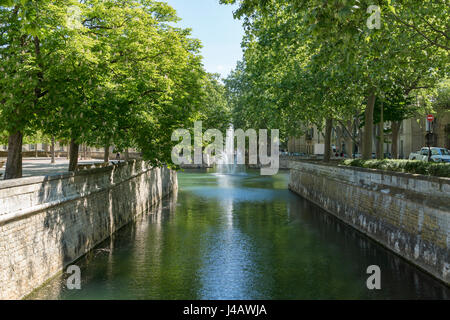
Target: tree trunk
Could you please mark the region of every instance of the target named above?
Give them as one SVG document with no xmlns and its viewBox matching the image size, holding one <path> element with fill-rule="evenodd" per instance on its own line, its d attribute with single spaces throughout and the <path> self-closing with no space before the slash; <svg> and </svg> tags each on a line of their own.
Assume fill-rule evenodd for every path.
<svg viewBox="0 0 450 320">
<path fill-rule="evenodd" d="M 373 115 L 375 100 L 375 92 L 376 91 L 372 90 L 368 97 L 367 106 L 365 112 L 365 124 L 363 138 L 363 148 L 362 159 L 367 160 L 372 159 L 372 146 L 373 124 Z"/>
<path fill-rule="evenodd" d="M 70 160 L 70 142 L 67 146 L 67 159 Z"/>
<path fill-rule="evenodd" d="M 357 115 L 354 119 L 354 125 L 353 129 L 354 131 L 354 135 L 355 137 L 356 135 L 358 144 L 354 146 L 353 152 L 358 153 L 359 153 L 361 157 L 361 153 L 362 154 L 363 134 L 363 128 L 360 128 L 360 119 Z"/>
<path fill-rule="evenodd" d="M 104 150 L 104 162 L 107 163 L 109 162 L 109 152 L 110 147 L 107 143 L 107 145 L 105 145 Z"/>
<path fill-rule="evenodd" d="M 384 110 L 383 103 L 381 103 L 381 112 L 380 116 L 379 133 L 379 142 L 380 154 L 378 158 L 379 159 L 381 160 L 384 159 Z"/>
<path fill-rule="evenodd" d="M 350 135 L 351 132 L 353 132 L 352 127 L 352 122 L 353 121 L 349 120 L 347 122 L 347 133 L 346 137 L 345 142 L 346 149 L 345 152 L 347 155 L 347 157 L 352 158 L 353 150 L 353 141 L 351 136 Z"/>
<path fill-rule="evenodd" d="M 324 160 L 325 162 L 329 162 L 331 157 L 331 140 L 332 126 L 333 122 L 332 118 L 328 118 L 330 119 L 326 119 L 325 139 L 325 143 Z"/>
<path fill-rule="evenodd" d="M 51 153 L 51 163 L 54 164 L 55 162 L 55 139 L 53 136 L 51 139 L 51 145 L 50 149 Z"/>
<path fill-rule="evenodd" d="M 70 146 L 70 152 L 69 167 L 69 171 L 72 172 L 76 171 L 77 166 L 78 162 L 78 158 L 79 146 L 75 141 L 74 139 L 71 139 Z"/>
<path fill-rule="evenodd" d="M 6 180 L 11 179 L 22 178 L 22 150 L 23 136 L 22 132 L 19 131 L 9 136 L 8 145 L 8 153 L 4 179 Z"/>
<path fill-rule="evenodd" d="M 393 121 L 391 125 L 392 135 L 392 157 L 393 159 L 397 159 L 399 158 L 398 149 L 398 138 L 401 122 L 397 121 Z"/>
<path fill-rule="evenodd" d="M 344 130 L 343 131 L 342 126 L 338 126 L 335 128 L 336 136 L 336 153 L 340 154 L 342 151 L 342 137 Z"/>
<path fill-rule="evenodd" d="M 129 150 L 127 147 L 125 150 L 125 160 L 126 162 L 129 161 Z"/>
<path fill-rule="evenodd" d="M 374 125 L 374 135 L 373 140 L 375 145 L 376 151 L 375 150 L 376 159 L 379 159 L 381 156 L 380 141 L 379 143 L 380 133 L 380 127 L 378 123 L 375 127 Z"/>
<path fill-rule="evenodd" d="M 86 160 L 87 158 L 87 146 L 86 144 L 82 144 L 83 155 L 83 159 Z"/>
</svg>

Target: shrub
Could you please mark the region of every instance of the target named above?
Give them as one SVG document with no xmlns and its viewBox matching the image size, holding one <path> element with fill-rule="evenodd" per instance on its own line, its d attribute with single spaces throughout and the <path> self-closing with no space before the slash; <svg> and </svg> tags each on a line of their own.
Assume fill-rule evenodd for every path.
<svg viewBox="0 0 450 320">
<path fill-rule="evenodd" d="M 341 163 L 346 166 L 350 166 L 366 168 L 378 169 L 388 171 L 392 171 L 426 175 L 442 177 L 450 177 L 450 163 L 438 163 L 414 160 L 370 160 L 352 159 L 346 160 Z"/>
</svg>

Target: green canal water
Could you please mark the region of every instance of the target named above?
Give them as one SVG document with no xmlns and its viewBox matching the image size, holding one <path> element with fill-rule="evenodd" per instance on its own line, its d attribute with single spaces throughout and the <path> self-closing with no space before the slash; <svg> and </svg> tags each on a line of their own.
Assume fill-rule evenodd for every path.
<svg viewBox="0 0 450 320">
<path fill-rule="evenodd" d="M 261 176 L 255 171 L 234 175 L 225 175 L 202 171 L 179 172 L 179 191 L 152 211 L 122 229 L 83 258 L 74 263 L 81 268 L 81 290 L 69 290 L 66 286 L 67 274 L 61 274 L 34 292 L 29 298 L 34 299 L 420 299 L 450 299 L 450 289 L 312 204 L 288 191 L 288 172 L 272 176 Z M 366 268 L 371 265 L 378 265 L 381 269 L 381 290 L 368 290 Z"/>
</svg>

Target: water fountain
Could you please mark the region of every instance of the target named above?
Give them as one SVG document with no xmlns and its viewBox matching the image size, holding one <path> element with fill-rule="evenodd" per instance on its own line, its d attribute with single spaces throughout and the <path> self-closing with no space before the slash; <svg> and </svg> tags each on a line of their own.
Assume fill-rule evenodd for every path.
<svg viewBox="0 0 450 320">
<path fill-rule="evenodd" d="M 234 130 L 231 126 L 227 131 L 224 151 L 220 153 L 218 162 L 216 166 L 217 173 L 222 174 L 234 175 L 239 174 L 245 174 L 245 166 L 244 161 L 239 161 L 242 164 L 238 164 L 238 159 L 241 159 L 242 154 L 241 154 L 240 150 L 235 151 L 234 142 Z"/>
</svg>

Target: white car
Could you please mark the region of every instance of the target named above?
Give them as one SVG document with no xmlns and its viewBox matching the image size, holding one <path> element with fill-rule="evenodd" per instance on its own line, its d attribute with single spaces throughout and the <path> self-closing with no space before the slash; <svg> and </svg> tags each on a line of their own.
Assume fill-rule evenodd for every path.
<svg viewBox="0 0 450 320">
<path fill-rule="evenodd" d="M 437 162 L 450 163 L 450 152 L 448 149 L 435 147 L 431 147 L 431 161 Z M 414 152 L 409 155 L 409 160 L 417 160 L 428 161 L 429 149 L 428 147 L 423 147 L 420 151 Z"/>
</svg>

